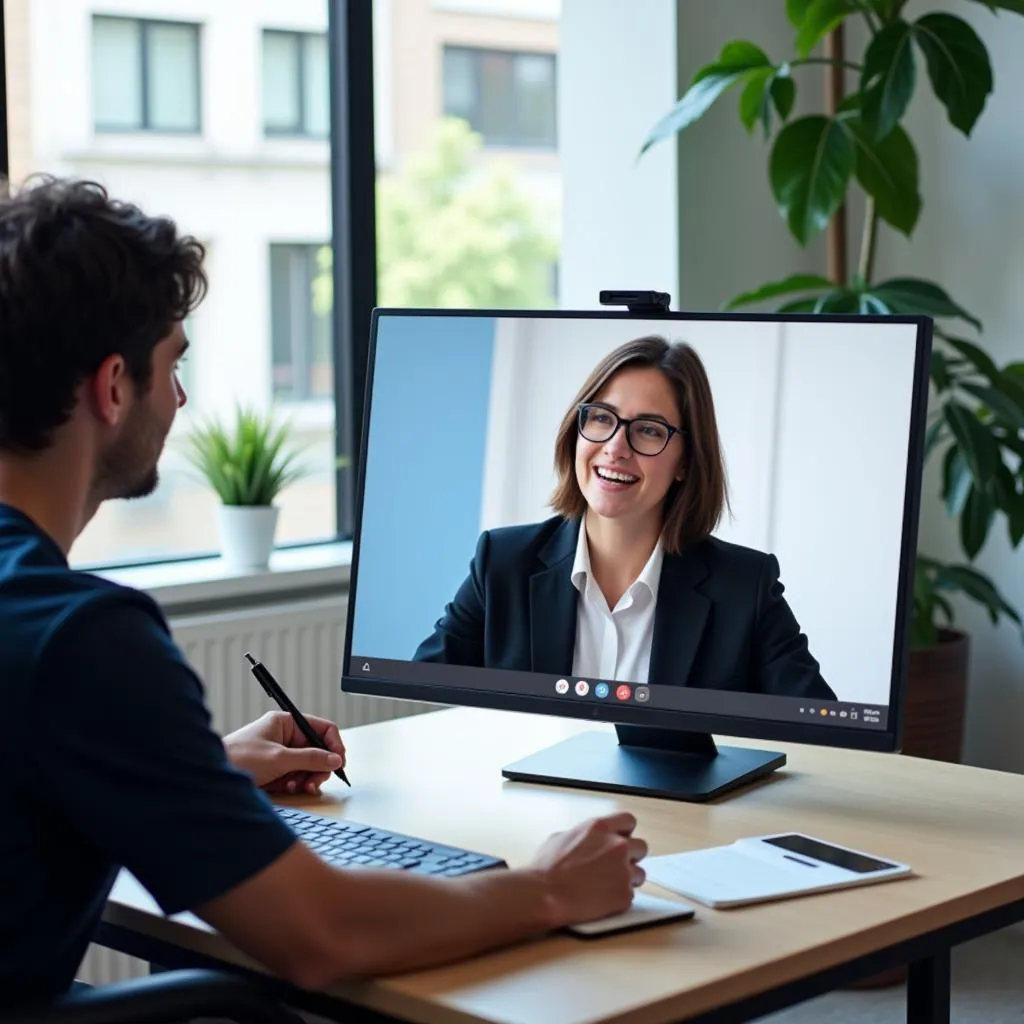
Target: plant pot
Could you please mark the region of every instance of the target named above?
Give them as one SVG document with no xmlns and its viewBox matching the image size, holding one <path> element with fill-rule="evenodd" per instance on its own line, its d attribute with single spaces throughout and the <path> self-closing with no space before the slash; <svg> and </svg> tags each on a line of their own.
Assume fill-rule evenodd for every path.
<svg viewBox="0 0 1024 1024">
<path fill-rule="evenodd" d="M 279 510 L 276 506 L 234 506 L 220 505 L 219 513 L 222 558 L 231 571 L 268 569 L 270 555 L 273 547 Z"/>
<path fill-rule="evenodd" d="M 929 648 L 911 650 L 906 683 L 902 753 L 906 755 L 950 762 L 960 762 L 962 748 L 968 668 L 969 638 L 964 632 L 941 628 L 937 644 Z"/>
</svg>

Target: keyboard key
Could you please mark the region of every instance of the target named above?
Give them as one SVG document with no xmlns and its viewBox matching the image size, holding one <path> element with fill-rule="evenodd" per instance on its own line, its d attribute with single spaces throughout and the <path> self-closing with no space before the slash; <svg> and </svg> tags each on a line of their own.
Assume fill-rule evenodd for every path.
<svg viewBox="0 0 1024 1024">
<path fill-rule="evenodd" d="M 308 847 L 329 863 L 353 869 L 379 868 L 389 870 L 407 870 L 415 873 L 451 877 L 476 871 L 507 866 L 503 860 L 488 855 L 432 843 L 418 838 L 389 832 L 353 822 L 328 818 L 295 808 L 277 808 L 279 815 Z"/>
</svg>

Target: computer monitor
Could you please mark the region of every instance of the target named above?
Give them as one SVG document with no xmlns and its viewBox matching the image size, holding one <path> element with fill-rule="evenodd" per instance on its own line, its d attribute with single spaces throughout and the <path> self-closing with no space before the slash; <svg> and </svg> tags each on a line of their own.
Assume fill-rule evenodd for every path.
<svg viewBox="0 0 1024 1024">
<path fill-rule="evenodd" d="M 717 746 L 712 734 L 890 751 L 898 749 L 918 510 L 931 335 L 928 318 L 547 311 L 379 310 L 373 316 L 342 684 L 348 692 L 615 723 L 616 729 L 588 730 L 503 768 L 508 779 L 692 800 L 706 800 L 765 775 L 786 762 L 779 751 Z"/>
</svg>

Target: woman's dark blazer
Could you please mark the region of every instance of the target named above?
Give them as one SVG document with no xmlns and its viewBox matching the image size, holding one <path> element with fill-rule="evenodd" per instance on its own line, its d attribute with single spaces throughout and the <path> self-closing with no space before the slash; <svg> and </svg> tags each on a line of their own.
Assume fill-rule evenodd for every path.
<svg viewBox="0 0 1024 1024">
<path fill-rule="evenodd" d="M 676 555 L 665 554 L 658 590 L 648 684 L 783 695 L 816 700 L 835 700 L 784 596 L 775 556 L 709 537 Z M 414 660 L 562 675 L 571 674 L 574 651 L 578 593 L 570 579 L 581 521 L 556 516 L 541 523 L 488 530 L 480 536 L 468 575 L 430 634 L 418 647 Z"/>
</svg>

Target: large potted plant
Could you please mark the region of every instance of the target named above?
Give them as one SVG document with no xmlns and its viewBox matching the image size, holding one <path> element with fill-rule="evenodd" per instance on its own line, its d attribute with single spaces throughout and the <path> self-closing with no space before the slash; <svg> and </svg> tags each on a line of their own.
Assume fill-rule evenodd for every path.
<svg viewBox="0 0 1024 1024">
<path fill-rule="evenodd" d="M 222 555 L 229 569 L 240 571 L 268 568 L 280 510 L 273 501 L 284 487 L 306 474 L 297 461 L 300 451 L 289 447 L 290 429 L 285 423 L 276 424 L 272 411 L 265 413 L 237 406 L 233 426 L 227 428 L 215 419 L 195 428 L 188 437 L 188 457 L 219 497 L 221 504 L 219 508 Z"/>
<path fill-rule="evenodd" d="M 966 329 L 981 333 L 982 323 L 936 282 L 910 277 L 877 281 L 874 269 L 878 231 L 888 229 L 910 236 L 922 211 L 915 145 L 902 123 L 915 90 L 925 76 L 954 129 L 969 137 L 994 86 L 987 47 L 966 20 L 946 12 L 917 14 L 906 0 L 777 0 L 794 28 L 794 54 L 779 62 L 753 41 L 728 42 L 717 58 L 699 70 L 681 99 L 652 129 L 640 153 L 694 124 L 727 91 L 739 89 L 738 115 L 749 134 L 759 128 L 771 142 L 766 170 L 771 194 L 795 241 L 802 246 L 824 230 L 831 234 L 830 275 L 800 274 L 754 287 L 724 304 L 730 309 L 753 305 L 789 312 L 864 314 L 924 314 L 936 319 L 925 457 L 941 461 L 941 497 L 949 514 L 957 519 L 963 560 L 948 564 L 919 550 L 916 557 L 904 753 L 949 760 L 960 759 L 967 674 L 967 636 L 956 628 L 951 595 L 958 593 L 984 606 L 993 624 L 1005 616 L 1021 626 L 1021 617 L 987 576 L 971 565 L 997 523 L 1003 523 L 1015 550 L 1024 536 L 1024 361 L 999 366 L 976 340 L 961 336 Z M 799 76 L 809 65 L 826 65 L 830 81 L 824 112 L 792 118 Z M 845 213 L 851 188 L 864 194 L 864 221 L 858 265 L 851 274 L 845 270 Z M 867 40 L 858 60 L 845 59 L 842 33 L 845 21 L 856 16 L 867 26 Z M 963 0 L 1018 14 L 1024 14 L 1024 0 Z M 846 89 L 846 78 L 855 77 L 856 88 Z"/>
</svg>

